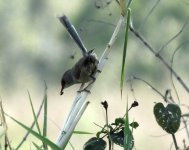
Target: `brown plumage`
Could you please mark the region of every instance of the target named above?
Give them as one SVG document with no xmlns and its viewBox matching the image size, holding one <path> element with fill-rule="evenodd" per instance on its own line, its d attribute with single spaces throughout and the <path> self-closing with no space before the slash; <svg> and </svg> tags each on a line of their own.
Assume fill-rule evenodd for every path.
<svg viewBox="0 0 189 150">
<path fill-rule="evenodd" d="M 82 86 L 86 83 L 90 81 L 94 81 L 95 80 L 94 76 L 97 70 L 98 61 L 96 57 L 93 55 L 89 53 L 88 55 L 84 56 L 80 59 L 79 60 L 73 67 L 65 72 L 62 77 L 61 82 L 61 88 L 60 95 L 62 95 L 64 89 L 75 84 L 81 83 L 82 85 Z"/>
</svg>

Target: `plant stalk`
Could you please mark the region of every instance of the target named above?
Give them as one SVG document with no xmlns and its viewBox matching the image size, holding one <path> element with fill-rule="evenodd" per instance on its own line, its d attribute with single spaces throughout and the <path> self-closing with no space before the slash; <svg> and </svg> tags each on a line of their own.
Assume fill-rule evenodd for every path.
<svg viewBox="0 0 189 150">
<path fill-rule="evenodd" d="M 179 150 L 176 139 L 175 134 L 172 134 L 172 136 L 175 147 L 176 150 Z"/>
</svg>

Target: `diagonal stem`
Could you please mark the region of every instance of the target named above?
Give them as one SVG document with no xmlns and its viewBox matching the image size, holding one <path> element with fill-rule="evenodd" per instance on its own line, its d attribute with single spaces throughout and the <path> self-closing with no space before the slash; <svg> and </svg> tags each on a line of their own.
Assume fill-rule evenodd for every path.
<svg viewBox="0 0 189 150">
<path fill-rule="evenodd" d="M 178 146 L 175 135 L 173 132 L 172 136 L 175 147 L 176 150 L 179 150 Z"/>
<path fill-rule="evenodd" d="M 128 27 L 130 28 L 131 32 L 133 32 L 133 33 L 136 37 L 142 41 L 142 42 L 154 55 L 155 56 L 164 64 L 166 68 L 170 70 L 174 76 L 186 91 L 187 92 L 189 93 L 189 88 L 185 83 L 181 77 L 174 71 L 176 70 L 173 70 L 173 69 L 165 60 L 158 52 L 157 54 L 154 48 L 152 48 L 152 47 L 143 36 L 141 36 L 132 26 Z"/>
</svg>

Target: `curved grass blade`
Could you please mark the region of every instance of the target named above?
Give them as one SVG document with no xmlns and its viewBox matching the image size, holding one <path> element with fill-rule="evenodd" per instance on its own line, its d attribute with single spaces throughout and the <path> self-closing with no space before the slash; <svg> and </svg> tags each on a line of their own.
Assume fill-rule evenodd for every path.
<svg viewBox="0 0 189 150">
<path fill-rule="evenodd" d="M 48 145 L 49 146 L 54 150 L 63 150 L 59 147 L 54 143 L 48 139 L 44 137 L 35 131 L 31 129 L 22 123 L 18 121 L 12 117 L 6 114 L 7 116 L 18 124 L 22 127 L 28 131 L 37 138 Z"/>
<path fill-rule="evenodd" d="M 130 21 L 130 11 L 132 10 L 128 9 L 127 14 L 127 21 L 125 29 L 125 37 L 124 42 L 123 55 L 122 62 L 121 77 L 121 81 L 120 85 L 121 91 L 121 98 L 122 96 L 122 91 L 125 78 L 125 73 L 126 75 L 125 70 L 126 55 L 128 42 L 128 33 Z"/>
<path fill-rule="evenodd" d="M 39 125 L 37 117 L 35 113 L 35 112 L 32 101 L 29 91 L 28 90 L 28 94 L 30 103 L 32 110 L 33 115 L 37 129 L 40 135 L 41 135 L 41 131 Z"/>
<path fill-rule="evenodd" d="M 43 150 L 41 147 L 36 144 L 37 143 L 32 142 L 34 146 L 35 146 L 37 150 Z"/>
<path fill-rule="evenodd" d="M 46 137 L 47 135 L 47 86 L 45 82 L 44 99 L 43 97 L 44 105 L 44 112 L 43 125 L 43 136 Z M 43 142 L 44 149 L 48 150 L 46 149 L 48 149 L 46 144 L 44 143 Z"/>
<path fill-rule="evenodd" d="M 43 101 L 44 101 L 44 113 L 43 126 L 43 136 L 46 137 L 47 133 L 47 87 L 45 83 L 45 89 Z"/>
<path fill-rule="evenodd" d="M 37 116 L 34 109 L 31 97 L 29 91 L 28 92 L 30 103 L 32 110 L 33 115 L 36 126 L 39 134 L 42 135 L 41 132 L 39 125 Z M 47 147 L 45 143 L 43 143 L 43 146 L 46 150 L 47 148 Z M 45 89 L 46 89 L 46 88 L 45 87 Z M 45 115 L 44 114 L 44 116 L 45 116 Z"/>
<path fill-rule="evenodd" d="M 133 140 L 132 132 L 131 131 L 129 127 L 129 122 L 128 107 L 128 101 L 127 99 L 126 113 L 125 117 L 125 121 L 124 136 L 124 150 L 132 150 L 133 144 L 132 140 Z"/>
</svg>

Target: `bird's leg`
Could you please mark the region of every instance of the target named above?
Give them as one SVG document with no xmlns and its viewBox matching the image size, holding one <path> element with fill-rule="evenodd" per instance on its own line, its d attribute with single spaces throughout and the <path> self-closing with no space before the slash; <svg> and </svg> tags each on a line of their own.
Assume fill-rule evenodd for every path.
<svg viewBox="0 0 189 150">
<path fill-rule="evenodd" d="M 84 87 L 85 83 L 82 83 L 78 91 L 78 92 L 82 91 L 83 87 Z"/>
<path fill-rule="evenodd" d="M 61 81 L 61 88 L 60 95 L 63 95 L 64 91 L 63 93 L 65 82 L 63 81 Z"/>
<path fill-rule="evenodd" d="M 78 91 L 76 91 L 80 93 L 84 91 L 91 93 L 89 92 L 91 91 L 84 89 L 86 88 L 83 88 L 85 84 L 86 83 L 82 83 Z"/>
<path fill-rule="evenodd" d="M 85 91 L 89 93 L 91 93 L 87 88 L 96 81 L 96 78 L 95 77 L 91 75 L 92 76 L 90 76 L 92 80 L 91 81 L 86 87 L 78 91 L 80 92 Z"/>
</svg>

